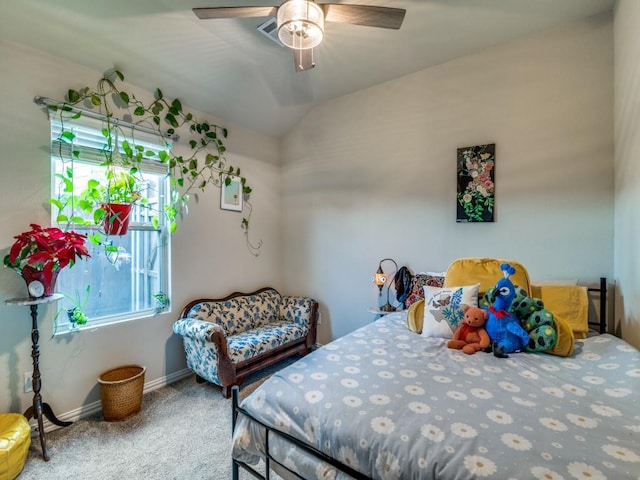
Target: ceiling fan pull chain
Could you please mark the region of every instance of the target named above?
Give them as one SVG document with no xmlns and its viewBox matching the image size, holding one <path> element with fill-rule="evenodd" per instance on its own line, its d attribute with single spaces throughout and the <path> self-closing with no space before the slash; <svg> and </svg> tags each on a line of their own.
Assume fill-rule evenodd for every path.
<svg viewBox="0 0 640 480">
<path fill-rule="evenodd" d="M 301 69 L 303 68 L 302 63 L 302 57 L 301 53 L 302 53 L 299 47 L 301 44 L 301 37 L 295 33 L 293 35 L 292 41 L 294 50 L 297 49 L 300 54 L 296 56 L 298 60 L 298 68 Z M 300 44 L 297 48 L 296 46 L 296 40 L 297 38 L 300 43 Z"/>
</svg>

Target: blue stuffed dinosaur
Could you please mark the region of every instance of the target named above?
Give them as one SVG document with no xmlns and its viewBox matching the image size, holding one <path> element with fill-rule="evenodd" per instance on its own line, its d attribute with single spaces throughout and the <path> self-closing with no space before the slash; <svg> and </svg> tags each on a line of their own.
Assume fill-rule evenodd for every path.
<svg viewBox="0 0 640 480">
<path fill-rule="evenodd" d="M 493 293 L 492 304 L 488 308 L 488 316 L 485 327 L 491 341 L 491 346 L 495 356 L 501 358 L 507 358 L 509 353 L 521 351 L 529 342 L 529 335 L 526 330 L 522 327 L 519 321 L 510 311 L 511 304 L 516 294 L 516 290 L 512 282 L 510 281 L 509 276 L 515 273 L 515 268 L 505 262 L 500 266 L 504 276 L 497 283 Z"/>
</svg>

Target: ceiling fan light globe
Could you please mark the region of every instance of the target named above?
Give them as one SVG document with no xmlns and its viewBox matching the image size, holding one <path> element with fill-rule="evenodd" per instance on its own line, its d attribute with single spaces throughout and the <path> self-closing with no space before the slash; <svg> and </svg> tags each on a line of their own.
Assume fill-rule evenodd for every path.
<svg viewBox="0 0 640 480">
<path fill-rule="evenodd" d="M 323 38 L 324 32 L 324 14 L 321 8 L 316 4 L 312 2 L 304 0 L 289 0 L 278 8 L 277 15 L 278 37 L 283 44 L 290 48 L 297 49 L 308 49 L 313 48 L 320 44 Z"/>
</svg>

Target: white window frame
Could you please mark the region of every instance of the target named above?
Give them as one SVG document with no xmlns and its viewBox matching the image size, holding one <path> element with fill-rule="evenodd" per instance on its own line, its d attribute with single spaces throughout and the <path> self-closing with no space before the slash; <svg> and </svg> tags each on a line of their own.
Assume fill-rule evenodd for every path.
<svg viewBox="0 0 640 480">
<path fill-rule="evenodd" d="M 58 165 L 72 166 L 78 163 L 86 165 L 100 165 L 104 160 L 105 138 L 100 131 L 104 128 L 101 120 L 82 116 L 72 119 L 64 118 L 64 129 L 73 131 L 76 137 L 71 145 L 62 143 L 57 139 L 63 125 L 56 113 L 50 114 L 52 186 L 52 199 L 58 196 L 59 181 L 54 174 L 59 173 Z M 129 227 L 130 232 L 158 231 L 159 237 L 155 250 L 160 252 L 159 293 L 163 293 L 170 299 L 171 279 L 171 241 L 168 223 L 162 213 L 164 205 L 168 204 L 170 189 L 167 165 L 155 160 L 146 158 L 137 166 L 142 173 L 158 179 L 159 222 L 157 228 L 150 222 L 131 221 Z M 160 312 L 154 305 L 121 313 L 89 318 L 87 324 L 78 328 L 86 329 L 154 316 Z M 166 138 L 151 134 L 147 131 L 138 131 L 133 127 L 128 127 L 132 130 L 128 142 L 139 144 L 152 151 L 165 150 L 170 147 Z M 54 334 L 57 335 L 79 330 L 67 320 L 66 309 L 70 302 L 69 298 L 58 301 L 62 305 L 56 315 Z M 86 269 L 92 266 L 93 258 L 79 260 L 73 268 L 65 269 L 60 275 L 70 276 L 86 273 Z M 84 226 L 73 225 L 69 227 L 81 233 L 96 233 L 99 227 L 95 225 Z M 140 259 L 129 263 L 132 273 L 132 277 L 139 276 L 144 267 L 140 268 Z M 138 285 L 131 296 L 139 298 L 144 288 L 132 278 L 132 284 Z M 55 224 L 58 212 L 56 207 L 52 206 L 52 224 Z M 77 159 L 72 155 L 72 150 L 79 150 L 80 154 Z M 69 296 L 76 296 L 75 292 L 63 292 Z M 168 305 L 161 311 L 166 312 L 171 311 Z M 99 251 L 97 255 L 106 255 L 105 251 Z M 143 241 L 138 247 L 144 248 Z M 84 186 L 76 186 L 80 191 Z M 85 292 L 77 292 L 82 297 Z M 146 276 L 152 275 L 146 270 Z M 87 241 L 88 246 L 92 245 Z"/>
</svg>

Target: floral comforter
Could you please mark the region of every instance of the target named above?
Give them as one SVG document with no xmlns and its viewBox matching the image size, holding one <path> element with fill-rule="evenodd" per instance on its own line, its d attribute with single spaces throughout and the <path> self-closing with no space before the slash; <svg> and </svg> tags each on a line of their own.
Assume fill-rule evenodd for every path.
<svg viewBox="0 0 640 480">
<path fill-rule="evenodd" d="M 241 404 L 255 418 L 308 443 L 373 479 L 599 479 L 640 479 L 640 351 L 614 336 L 602 335 L 577 342 L 574 356 L 567 358 L 520 352 L 502 360 L 482 351 L 470 356 L 447 348 L 444 340 L 422 337 L 407 330 L 403 313 L 389 315 L 325 346 L 271 377 Z M 271 455 L 305 479 L 348 478 L 326 463 L 315 460 L 275 436 L 269 437 Z M 254 464 L 264 451 L 264 433 L 248 418 L 240 415 L 234 434 L 233 458 Z"/>
</svg>

